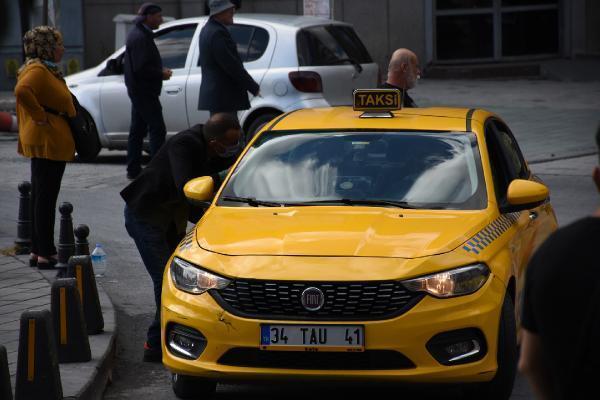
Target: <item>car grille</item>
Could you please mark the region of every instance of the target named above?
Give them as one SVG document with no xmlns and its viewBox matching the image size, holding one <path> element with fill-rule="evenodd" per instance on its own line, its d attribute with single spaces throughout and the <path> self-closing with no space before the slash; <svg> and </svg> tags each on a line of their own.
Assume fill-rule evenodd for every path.
<svg viewBox="0 0 600 400">
<path fill-rule="evenodd" d="M 251 318 L 281 320 L 377 320 L 388 319 L 404 313 L 413 306 L 424 296 L 420 293 L 409 292 L 399 281 L 361 282 L 302 282 L 247 280 L 235 280 L 224 289 L 210 292 L 223 308 L 235 315 Z M 301 303 L 301 295 L 304 290 L 311 287 L 319 288 L 325 295 L 324 307 L 316 311 L 308 311 Z"/>
<path fill-rule="evenodd" d="M 370 350 L 355 353 L 335 352 L 304 352 L 282 351 L 265 351 L 253 348 L 234 348 L 225 353 L 218 361 L 219 364 L 238 367 L 261 368 L 295 369 L 342 370 L 393 370 L 414 368 L 415 364 L 400 352 L 385 350 Z"/>
</svg>

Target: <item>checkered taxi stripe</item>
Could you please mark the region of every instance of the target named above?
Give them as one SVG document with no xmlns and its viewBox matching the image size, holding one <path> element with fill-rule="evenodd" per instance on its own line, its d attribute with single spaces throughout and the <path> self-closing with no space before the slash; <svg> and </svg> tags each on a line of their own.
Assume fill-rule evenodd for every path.
<svg viewBox="0 0 600 400">
<path fill-rule="evenodd" d="M 468 252 L 478 254 L 510 228 L 518 219 L 520 215 L 520 211 L 515 213 L 503 214 L 471 238 L 463 245 L 463 249 Z"/>
<path fill-rule="evenodd" d="M 181 250 L 185 250 L 190 248 L 192 244 L 193 241 L 194 229 L 191 230 L 186 234 L 179 245 L 179 249 Z"/>
</svg>

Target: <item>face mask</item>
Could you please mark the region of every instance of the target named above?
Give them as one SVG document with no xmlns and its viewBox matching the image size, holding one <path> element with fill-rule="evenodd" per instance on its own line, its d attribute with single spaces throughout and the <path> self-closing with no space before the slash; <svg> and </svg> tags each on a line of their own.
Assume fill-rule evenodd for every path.
<svg viewBox="0 0 600 400">
<path fill-rule="evenodd" d="M 236 155 L 240 152 L 241 148 L 241 144 L 239 141 L 237 144 L 230 146 L 226 146 L 221 144 L 224 150 L 221 152 L 217 152 L 217 155 L 222 158 L 228 158 L 232 157 Z"/>
</svg>

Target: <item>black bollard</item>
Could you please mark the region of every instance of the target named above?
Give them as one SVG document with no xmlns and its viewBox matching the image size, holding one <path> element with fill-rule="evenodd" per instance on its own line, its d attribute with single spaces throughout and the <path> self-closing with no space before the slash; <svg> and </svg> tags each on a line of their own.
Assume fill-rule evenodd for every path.
<svg viewBox="0 0 600 400">
<path fill-rule="evenodd" d="M 28 254 L 31 250 L 31 242 L 32 224 L 30 212 L 30 200 L 31 184 L 26 181 L 19 184 L 18 189 L 20 193 L 19 200 L 19 207 L 17 225 L 17 238 L 15 241 L 15 251 L 17 255 Z"/>
<path fill-rule="evenodd" d="M 0 399 L 5 400 L 13 400 L 12 392 L 10 376 L 6 348 L 0 344 Z"/>
<path fill-rule="evenodd" d="M 73 207 L 71 203 L 67 202 L 63 202 L 59 208 L 61 214 L 58 250 L 58 262 L 55 267 L 60 270 L 59 277 L 65 277 L 69 259 L 74 254 L 75 250 L 73 226 L 71 215 L 73 211 Z"/>
<path fill-rule="evenodd" d="M 87 239 L 89 235 L 90 231 L 88 225 L 82 224 L 75 228 L 74 233 L 76 237 L 75 250 L 75 255 L 90 255 L 89 247 L 89 243 Z"/>
<path fill-rule="evenodd" d="M 52 318 L 49 310 L 41 311 L 26 311 L 21 315 L 15 393 L 15 400 L 28 400 L 32 399 L 59 400 L 63 398 L 62 387 L 58 362 L 56 344 L 52 327 Z"/>
<path fill-rule="evenodd" d="M 57 344 L 59 363 L 82 362 L 86 362 L 91 360 L 91 352 L 81 300 L 77 285 L 76 279 L 70 278 L 65 279 L 58 279 L 52 284 L 51 295 L 51 311 L 53 318 L 53 323 L 54 333 Z"/>
<path fill-rule="evenodd" d="M 104 322 L 94 272 L 90 256 L 72 256 L 69 260 L 69 264 L 67 276 L 71 278 L 76 278 L 77 286 L 81 299 L 88 335 L 93 335 L 102 332 L 104 327 Z"/>
</svg>

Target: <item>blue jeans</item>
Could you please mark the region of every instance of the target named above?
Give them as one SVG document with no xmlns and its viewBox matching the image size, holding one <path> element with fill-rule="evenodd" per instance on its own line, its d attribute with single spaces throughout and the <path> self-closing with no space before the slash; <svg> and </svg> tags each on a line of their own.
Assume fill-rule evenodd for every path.
<svg viewBox="0 0 600 400">
<path fill-rule="evenodd" d="M 134 240 L 143 262 L 152 280 L 153 284 L 156 308 L 154 320 L 148 329 L 147 336 L 147 341 L 150 347 L 160 346 L 160 339 L 161 335 L 160 324 L 161 293 L 164 269 L 168 260 L 183 236 L 176 233 L 175 224 L 166 228 L 157 227 L 152 225 L 140 218 L 130 209 L 126 205 L 124 210 L 125 222 L 125 226 L 128 233 Z"/>
<path fill-rule="evenodd" d="M 135 175 L 141 171 L 141 164 L 143 144 L 144 137 L 149 133 L 149 138 L 150 156 L 153 157 L 164 143 L 166 135 L 166 129 L 162 113 L 162 107 L 158 96 L 143 95 L 128 93 L 132 104 L 131 113 L 131 122 L 127 150 L 127 171 Z"/>
</svg>

